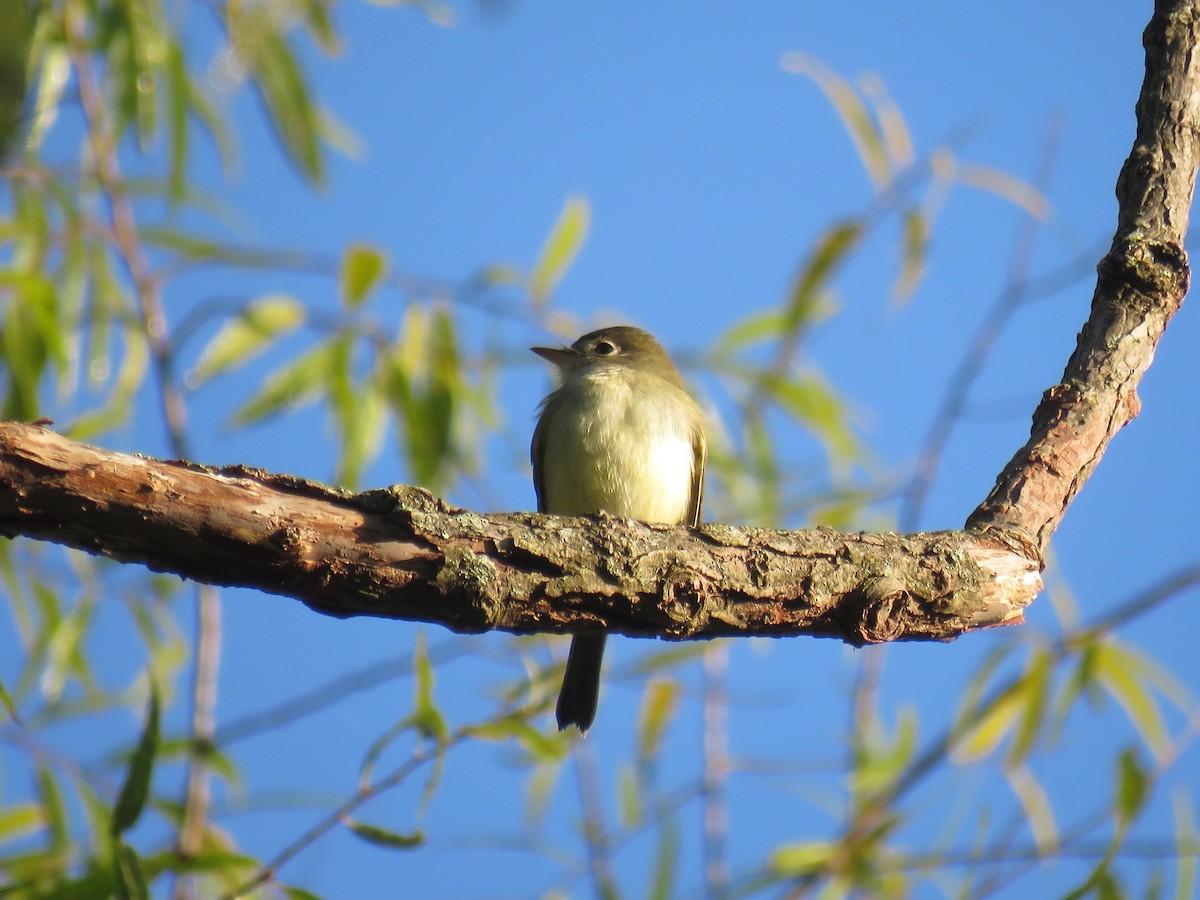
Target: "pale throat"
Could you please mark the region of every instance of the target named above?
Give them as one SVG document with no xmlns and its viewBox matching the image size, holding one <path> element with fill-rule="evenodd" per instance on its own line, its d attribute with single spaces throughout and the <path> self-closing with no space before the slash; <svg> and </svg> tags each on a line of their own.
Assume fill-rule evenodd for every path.
<svg viewBox="0 0 1200 900">
<path fill-rule="evenodd" d="M 647 522 L 674 524 L 685 520 L 690 512 L 695 450 L 691 421 L 695 408 L 683 391 L 654 377 L 615 369 L 570 378 L 559 391 L 565 392 L 546 437 L 545 486 L 547 511 L 569 516 L 602 511 Z"/>
</svg>

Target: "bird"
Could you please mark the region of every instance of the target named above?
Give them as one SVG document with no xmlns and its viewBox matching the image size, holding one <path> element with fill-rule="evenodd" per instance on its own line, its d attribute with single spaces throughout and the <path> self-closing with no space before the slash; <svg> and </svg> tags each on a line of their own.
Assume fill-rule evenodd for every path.
<svg viewBox="0 0 1200 900">
<path fill-rule="evenodd" d="M 561 385 L 542 401 L 530 451 L 539 512 L 565 515 L 608 514 L 650 523 L 698 525 L 701 517 L 707 449 L 704 413 L 687 392 L 679 372 L 659 342 L 650 333 L 632 326 L 613 326 L 586 333 L 569 346 L 529 348 L 556 367 Z M 574 634 L 556 707 L 556 720 L 560 731 L 573 725 L 585 736 L 596 716 L 606 634 Z"/>
</svg>

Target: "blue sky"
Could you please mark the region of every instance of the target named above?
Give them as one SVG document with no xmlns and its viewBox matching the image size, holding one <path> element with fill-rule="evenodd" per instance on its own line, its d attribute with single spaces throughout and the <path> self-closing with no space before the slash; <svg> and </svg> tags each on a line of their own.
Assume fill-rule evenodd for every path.
<svg viewBox="0 0 1200 900">
<path fill-rule="evenodd" d="M 336 253 L 350 240 L 378 244 L 396 269 L 457 284 L 488 263 L 529 268 L 566 197 L 586 195 L 593 211 L 589 239 L 552 301 L 583 326 L 626 321 L 646 327 L 682 356 L 702 349 L 742 317 L 780 303 L 809 244 L 835 220 L 869 205 L 873 189 L 835 112 L 813 82 L 780 67 L 784 53 L 803 51 L 851 81 L 873 72 L 905 115 L 919 156 L 954 138 L 956 158 L 1032 180 L 1050 134 L 1059 134 L 1047 195 L 1053 212 L 1037 233 L 1031 273 L 1051 272 L 1105 248 L 1115 225 L 1114 182 L 1132 141 L 1148 3 L 782 2 L 568 4 L 514 0 L 491 12 L 456 6 L 456 25 L 439 28 L 413 10 L 345 3 L 336 11 L 346 50 L 340 59 L 310 58 L 320 99 L 362 142 L 357 157 L 332 156 L 327 186 L 315 195 L 298 184 L 244 91 L 231 101 L 242 132 L 239 169 L 228 184 L 206 147 L 197 152 L 194 173 L 237 212 L 233 220 L 203 226 L 227 240 Z M 888 299 L 898 266 L 895 222 L 881 227 L 836 283 L 838 313 L 812 333 L 803 360 L 846 396 L 860 436 L 888 472 L 910 465 L 970 337 L 1003 288 L 1025 214 L 996 194 L 956 185 L 936 225 L 925 280 L 907 306 Z M 1195 365 L 1196 315 L 1186 306 L 1168 332 L 1141 392 L 1145 410 L 1116 440 L 1052 543 L 1055 581 L 1068 585 L 1086 621 L 1196 556 Z M 830 641 L 736 641 L 730 649 L 730 749 L 741 763 L 782 773 L 732 776 L 730 834 L 734 869 L 743 871 L 779 842 L 823 839 L 836 815 L 848 696 L 860 653 Z M 343 833 L 328 836 L 281 875 L 328 897 L 527 897 L 555 889 L 587 897 L 589 884 L 548 856 L 499 846 L 520 838 L 526 774 L 486 745 L 455 756 L 423 822 L 412 819 L 421 786 L 387 795 L 363 815 L 398 831 L 424 828 L 428 850 L 388 854 Z M 1023 438 L 1039 394 L 1058 379 L 1092 297 L 1094 253 L 1073 285 L 1020 310 L 1002 336 L 955 433 L 920 528 L 959 528 Z M 273 705 L 365 664 L 409 653 L 419 630 L 437 647 L 451 636 L 402 622 L 323 619 L 291 600 L 227 591 L 220 705 L 222 723 Z M 304 787 L 327 802 L 351 790 L 364 748 L 409 708 L 411 683 L 391 680 L 317 717 L 235 746 L 253 791 Z M 195 457 L 210 464 L 241 462 L 325 480 L 333 473 L 333 443 L 320 410 L 232 435 L 220 423 L 266 369 L 267 362 L 192 401 Z M 985 655 L 1013 634 L 988 633 L 937 646 L 888 647 L 880 696 L 889 728 L 904 707 L 919 710 L 919 746 L 948 723 L 963 684 Z M 484 492 L 459 487 L 449 498 L 473 508 L 528 509 L 535 503 L 523 461 L 535 406 L 550 382 L 533 355 L 504 371 Z M 1111 746 L 1137 741 L 1111 702 L 1106 714 L 1079 721 L 1060 752 L 1038 761 L 1039 773 L 1055 785 L 1064 824 L 1108 789 Z M 458 722 L 487 713 L 495 678 L 520 674 L 507 637 L 475 639 L 469 655 L 438 669 L 437 693 Z M 316 308 L 337 302 L 332 279 L 240 273 L 181 278 L 167 301 L 177 311 L 208 297 L 289 290 Z M 1188 685 L 1200 680 L 1192 633 L 1194 592 L 1122 632 Z M 611 678 L 587 749 L 598 758 L 606 794 L 615 794 L 615 760 L 628 758 L 643 681 Z M 955 772 L 932 782 L 917 809 L 952 807 L 968 837 L 982 806 L 1012 812 L 1011 794 L 976 773 Z M 694 778 L 699 734 L 698 666 L 682 670 L 689 689 L 666 745 L 661 777 L 668 784 Z M 316 809 L 232 816 L 227 823 L 251 851 L 269 856 L 319 817 Z M 563 772 L 534 845 L 578 854 L 576 793 L 570 771 Z M 490 329 L 477 313 L 462 314 L 468 346 L 483 348 L 486 334 L 517 350 L 552 336 L 519 322 Z M 699 808 L 690 804 L 678 816 L 684 851 L 680 896 L 697 893 Z M 630 896 L 645 893 L 653 846 L 643 840 L 617 855 L 617 874 Z M 166 454 L 156 421 L 149 413 L 111 443 L 140 452 Z M 610 645 L 610 674 L 626 669 L 658 646 L 622 640 Z M 407 478 L 388 453 L 366 474 L 369 487 Z M 1056 619 L 1046 596 L 1029 610 L 1030 628 L 1053 635 Z M 817 444 L 797 435 L 796 464 L 824 465 Z M 1176 779 L 1198 788 L 1194 747 L 1175 768 Z M 1059 866 L 1050 885 L 1071 886 L 1087 868 Z M 944 821 L 931 815 L 913 834 L 946 838 Z M 720 394 L 710 379 L 688 372 L 698 391 Z M 888 525 L 892 507 L 862 527 Z"/>
</svg>

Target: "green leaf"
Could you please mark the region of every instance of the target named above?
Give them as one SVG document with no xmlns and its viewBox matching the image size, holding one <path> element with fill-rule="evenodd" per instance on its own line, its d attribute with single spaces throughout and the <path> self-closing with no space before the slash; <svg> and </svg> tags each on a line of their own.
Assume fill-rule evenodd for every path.
<svg viewBox="0 0 1200 900">
<path fill-rule="evenodd" d="M 9 236 L 13 246 L 10 265 L 14 271 L 26 276 L 39 276 L 50 268 L 47 259 L 51 237 L 51 222 L 45 195 L 20 180 L 8 180 L 7 186 L 11 192 L 12 202 L 12 223 L 14 227 Z"/>
<path fill-rule="evenodd" d="M 24 123 L 23 111 L 28 87 L 27 75 L 31 41 L 35 16 L 29 0 L 0 0 L 0 21 L 4 21 L 4 28 L 0 30 L 0 164 L 5 163 L 13 150 L 19 146 Z"/>
<path fill-rule="evenodd" d="M 714 352 L 719 355 L 731 354 L 746 347 L 768 341 L 780 339 L 785 334 L 787 318 L 783 310 L 773 307 L 767 310 L 752 313 L 736 323 L 719 336 Z"/>
<path fill-rule="evenodd" d="M 233 136 L 224 118 L 219 114 L 215 105 L 194 82 L 188 81 L 188 109 L 201 124 L 215 144 L 223 170 L 227 172 L 234 166 L 236 154 Z"/>
<path fill-rule="evenodd" d="M 413 657 L 415 686 L 414 711 L 409 718 L 423 736 L 441 741 L 446 737 L 448 730 L 445 720 L 433 701 L 433 691 L 434 679 L 432 663 L 428 655 L 424 633 L 422 632 L 417 635 Z"/>
<path fill-rule="evenodd" d="M 417 848 L 423 844 L 424 840 L 423 832 L 417 830 L 410 834 L 400 834 L 372 825 L 364 823 L 345 817 L 342 821 L 353 833 L 367 842 L 384 848 L 405 850 Z"/>
<path fill-rule="evenodd" d="M 1052 806 L 1044 789 L 1027 767 L 1022 764 L 1006 766 L 1005 773 L 1010 785 L 1020 802 L 1033 835 L 1038 850 L 1049 857 L 1058 845 L 1059 836 Z"/>
<path fill-rule="evenodd" d="M 1004 171 L 977 164 L 957 164 L 954 170 L 958 181 L 998 195 L 1023 209 L 1032 216 L 1038 219 L 1045 219 L 1049 215 L 1050 205 L 1044 195 L 1026 182 Z"/>
<path fill-rule="evenodd" d="M 1023 713 L 1026 701 L 1020 682 L 1010 686 L 983 711 L 955 744 L 955 754 L 960 761 L 969 762 L 978 760 L 992 753 L 1003 739 L 1014 730 Z"/>
<path fill-rule="evenodd" d="M 567 754 L 569 745 L 564 735 L 558 732 L 547 733 L 533 726 L 527 719 L 520 715 L 512 714 L 466 729 L 472 735 L 481 739 L 499 741 L 516 740 L 535 763 L 549 764 L 561 761 Z"/>
<path fill-rule="evenodd" d="M 639 716 L 637 732 L 638 746 L 637 753 L 640 760 L 647 761 L 657 758 L 660 751 L 663 737 L 678 705 L 679 688 L 676 683 L 663 679 L 653 679 L 647 684 Z"/>
<path fill-rule="evenodd" d="M 20 718 L 17 713 L 15 705 L 7 689 L 2 681 L 0 681 L 0 703 L 14 723 L 21 725 Z"/>
<path fill-rule="evenodd" d="M 894 300 L 903 302 L 909 299 L 915 291 L 925 273 L 925 266 L 930 234 L 929 224 L 921 210 L 914 207 L 907 210 L 903 217 L 901 260 L 901 268 L 892 289 L 892 296 Z"/>
<path fill-rule="evenodd" d="M 1115 808 L 1118 821 L 1127 826 L 1142 808 L 1149 794 L 1150 780 L 1132 748 L 1126 748 L 1118 758 L 1118 775 Z"/>
<path fill-rule="evenodd" d="M 58 320 L 58 304 L 54 284 L 42 275 L 9 272 L 0 274 L 0 288 L 9 287 L 13 289 L 12 299 L 4 304 L 0 324 L 0 360 L 7 364 L 8 390 L 4 402 L 2 417 L 9 420 L 30 421 L 40 417 L 39 391 L 48 363 L 54 361 L 62 370 L 68 361 L 63 328 Z"/>
<path fill-rule="evenodd" d="M 824 307 L 823 301 L 828 284 L 862 237 L 865 228 L 861 221 L 852 219 L 836 223 L 828 228 L 819 238 L 803 264 L 793 286 L 786 308 L 785 330 L 789 332 L 810 324 L 817 320 Z"/>
<path fill-rule="evenodd" d="M 755 498 L 754 507 L 764 523 L 778 522 L 781 512 L 782 491 L 780 487 L 781 475 L 774 442 L 762 416 L 750 416 L 745 418 L 746 429 L 745 440 L 751 471 L 757 480 L 759 489 Z"/>
<path fill-rule="evenodd" d="M 543 307 L 574 260 L 586 239 L 590 224 L 590 204 L 585 196 L 572 196 L 567 199 L 543 246 L 529 277 L 529 293 L 536 307 Z"/>
<path fill-rule="evenodd" d="M 381 387 L 393 410 L 397 425 L 402 431 L 406 460 L 416 482 L 432 489 L 438 488 L 455 457 L 454 428 L 463 392 L 461 356 L 457 344 L 454 321 L 446 310 L 412 305 L 406 309 L 400 336 L 394 346 L 388 349 L 382 360 Z"/>
<path fill-rule="evenodd" d="M 139 232 L 146 244 L 172 251 L 183 258 L 175 263 L 217 262 L 232 267 L 269 271 L 286 268 L 302 268 L 312 264 L 312 259 L 308 254 L 298 251 L 264 249 L 229 243 L 224 243 L 174 228 L 163 226 L 144 226 Z"/>
<path fill-rule="evenodd" d="M 365 791 L 369 789 L 375 766 L 381 756 L 396 739 L 407 732 L 413 727 L 409 716 L 393 724 L 369 746 L 360 766 L 360 773 L 358 782 L 360 791 Z"/>
<path fill-rule="evenodd" d="M 888 736 L 880 723 L 859 737 L 858 749 L 859 757 L 852 775 L 853 792 L 857 796 L 868 796 L 877 794 L 890 786 L 905 772 L 914 752 L 917 736 L 917 715 L 914 709 L 905 706 L 898 713 L 894 735 Z"/>
<path fill-rule="evenodd" d="M 46 827 L 49 832 L 51 848 L 59 855 L 65 854 L 69 847 L 69 836 L 66 811 L 57 782 L 52 772 L 46 766 L 39 766 L 36 773 L 36 782 L 40 803 L 46 819 Z"/>
<path fill-rule="evenodd" d="M 894 170 L 901 170 L 911 165 L 914 160 L 913 142 L 910 130 L 902 113 L 889 94 L 882 79 L 872 74 L 860 78 L 860 87 L 864 95 L 869 99 L 883 139 L 887 156 Z"/>
<path fill-rule="evenodd" d="M 1127 900 L 1128 894 L 1121 886 L 1116 875 L 1107 865 L 1097 870 L 1094 886 L 1097 900 Z"/>
<path fill-rule="evenodd" d="M 1200 844 L 1196 822 L 1195 810 L 1189 793 L 1183 785 L 1179 785 L 1172 795 L 1172 804 L 1177 854 L 1176 900 L 1189 900 L 1195 896 L 1197 857 L 1197 848 Z"/>
<path fill-rule="evenodd" d="M 150 679 L 150 695 L 146 720 L 139 743 L 130 760 L 125 780 L 113 810 L 110 830 L 112 837 L 117 838 L 136 823 L 142 812 L 149 796 L 154 763 L 160 739 L 160 705 L 157 687 Z"/>
<path fill-rule="evenodd" d="M 245 426 L 282 413 L 292 411 L 312 403 L 323 393 L 330 378 L 335 349 L 331 343 L 319 345 L 297 357 L 270 375 L 259 390 L 233 414 L 231 424 L 237 427 Z"/>
<path fill-rule="evenodd" d="M 356 382 L 354 370 L 354 347 L 350 333 L 343 333 L 331 342 L 330 366 L 327 387 L 328 403 L 337 425 L 339 444 L 335 479 L 339 484 L 350 487 L 356 486 L 362 470 L 378 453 L 381 447 L 385 422 L 385 404 L 383 395 L 386 379 L 383 360 L 377 360 L 376 369 L 367 377 Z"/>
<path fill-rule="evenodd" d="M 341 393 L 331 395 L 335 417 L 338 421 L 340 442 L 335 477 L 336 483 L 353 489 L 357 487 L 363 471 L 377 456 L 382 447 L 386 423 L 386 402 L 383 394 L 385 378 L 378 369 L 372 376 L 353 386 L 344 399 Z"/>
<path fill-rule="evenodd" d="M 526 789 L 526 801 L 524 807 L 523 825 L 527 833 L 533 833 L 544 822 L 546 810 L 557 780 L 563 769 L 561 762 L 554 762 L 535 766 L 530 774 Z"/>
<path fill-rule="evenodd" d="M 7 843 L 29 834 L 36 832 L 46 824 L 46 817 L 44 811 L 37 803 L 12 803 L 0 808 L 0 843 Z"/>
<path fill-rule="evenodd" d="M 53 900 L 94 900 L 118 896 L 119 889 L 109 868 L 105 866 L 91 871 L 79 878 L 67 881 L 57 881 L 53 887 Z M 127 889 L 124 896 L 128 896 Z"/>
<path fill-rule="evenodd" d="M 149 900 L 149 891 L 140 860 L 135 850 L 119 840 L 115 846 L 113 869 L 115 877 L 115 892 L 118 900 Z"/>
<path fill-rule="evenodd" d="M 306 26 L 312 37 L 325 53 L 334 55 L 340 52 L 340 43 L 330 16 L 332 5 L 325 0 L 299 0 L 298 6 Z"/>
<path fill-rule="evenodd" d="M 675 669 L 686 663 L 702 658 L 707 650 L 704 642 L 683 642 L 645 655 L 633 663 L 629 670 L 630 676 L 641 677 Z"/>
<path fill-rule="evenodd" d="M 845 462 L 858 455 L 858 445 L 849 427 L 844 406 L 836 393 L 816 375 L 798 373 L 787 379 L 768 372 L 763 379 L 763 385 L 784 410 L 791 415 L 821 441 L 832 462 Z"/>
<path fill-rule="evenodd" d="M 115 51 L 110 57 L 111 75 L 118 85 L 118 102 L 122 120 L 133 121 L 140 148 L 144 151 L 148 149 L 157 129 L 157 98 L 158 62 L 167 55 L 156 19 L 158 5 L 148 0 L 120 0 L 117 7 L 121 12 L 124 40 L 114 42 L 112 46 Z"/>
<path fill-rule="evenodd" d="M 387 262 L 383 253 L 377 248 L 364 244 L 351 244 L 344 252 L 341 263 L 340 282 L 341 302 L 350 309 L 359 306 L 377 286 L 387 271 Z"/>
<path fill-rule="evenodd" d="M 252 856 L 220 850 L 205 850 L 193 856 L 185 857 L 172 850 L 156 854 L 141 860 L 142 868 L 150 880 L 165 872 L 180 874 L 203 873 L 228 873 L 234 871 L 254 871 L 261 863 Z"/>
<path fill-rule="evenodd" d="M 360 768 L 359 784 L 360 790 L 368 790 L 377 761 L 394 741 L 411 729 L 416 731 L 420 736 L 440 741 L 444 739 L 448 730 L 444 719 L 432 700 L 434 678 L 432 665 L 426 647 L 424 633 L 418 632 L 413 658 L 415 688 L 414 707 L 413 712 L 391 726 L 370 745 Z M 427 788 L 427 795 L 435 787 L 440 773 L 440 764 L 435 770 Z"/>
<path fill-rule="evenodd" d="M 167 87 L 168 130 L 168 195 L 173 203 L 177 203 L 185 196 L 188 150 L 188 131 L 187 118 L 191 88 L 182 48 L 178 41 L 172 40 L 167 45 L 165 74 Z"/>
<path fill-rule="evenodd" d="M 322 900 L 319 895 L 298 887 L 291 887 L 283 886 L 282 889 L 285 895 L 291 900 Z"/>
<path fill-rule="evenodd" d="M 291 296 L 280 294 L 272 294 L 251 300 L 238 316 L 226 322 L 206 345 L 195 366 L 187 376 L 189 385 L 195 387 L 217 375 L 240 366 L 268 349 L 273 341 L 299 327 L 306 320 L 306 310 L 302 303 Z"/>
<path fill-rule="evenodd" d="M 1040 736 L 1046 719 L 1046 713 L 1049 703 L 1054 661 L 1049 651 L 1044 648 L 1037 648 L 1032 651 L 1027 668 L 1021 679 L 1020 687 L 1023 703 L 1020 720 L 1007 756 L 1009 764 L 1018 764 L 1026 759 Z"/>
<path fill-rule="evenodd" d="M 90 624 L 95 605 L 93 600 L 86 598 L 72 610 L 48 628 L 47 661 L 39 682 L 43 695 L 52 700 L 58 700 L 72 675 L 86 686 L 91 682 L 87 658 L 81 652 L 82 640 Z M 35 592 L 41 594 L 51 589 L 37 582 L 34 586 Z"/>
<path fill-rule="evenodd" d="M 1166 761 L 1171 751 L 1170 742 L 1159 707 L 1147 684 L 1152 676 L 1146 661 L 1138 654 L 1112 641 L 1105 641 L 1095 645 L 1092 662 L 1092 675 L 1117 701 L 1137 728 L 1139 735 L 1159 762 Z"/>
<path fill-rule="evenodd" d="M 70 58 L 66 47 L 60 43 L 43 48 L 37 82 L 38 86 L 30 130 L 26 143 L 29 151 L 38 151 L 53 122 L 57 119 L 62 96 L 67 86 L 72 83 Z"/>
<path fill-rule="evenodd" d="M 618 782 L 617 789 L 619 820 L 623 829 L 632 830 L 641 824 L 643 816 L 642 801 L 643 789 L 631 768 L 627 765 L 620 765 L 617 775 Z"/>
<path fill-rule="evenodd" d="M 659 831 L 659 840 L 655 855 L 654 871 L 652 876 L 650 894 L 651 900 L 666 900 L 677 895 L 674 889 L 679 861 L 679 831 L 674 821 L 669 819 L 662 826 Z"/>
<path fill-rule="evenodd" d="M 850 84 L 814 57 L 794 51 L 785 55 L 782 64 L 785 71 L 809 77 L 822 91 L 833 106 L 856 148 L 868 174 L 877 189 L 885 187 L 892 179 L 892 167 L 886 150 L 884 137 L 866 104 Z"/>
<path fill-rule="evenodd" d="M 769 857 L 768 865 L 771 871 L 780 877 L 800 877 L 819 872 L 829 864 L 835 848 L 830 842 L 816 841 L 784 845 L 776 849 Z"/>
<path fill-rule="evenodd" d="M 323 167 L 319 134 L 319 120 L 302 70 L 296 61 L 293 51 L 264 12 L 257 10 L 230 17 L 231 24 L 237 22 L 237 48 L 246 63 L 275 132 L 291 160 L 305 179 L 313 184 L 320 184 L 323 179 Z"/>
<path fill-rule="evenodd" d="M 131 410 L 133 397 L 144 381 L 149 365 L 149 346 L 145 332 L 134 320 L 127 320 L 123 329 L 124 349 L 121 366 L 109 390 L 108 401 L 102 408 L 82 414 L 65 429 L 70 436 L 78 440 L 84 440 L 118 425 L 126 420 Z"/>
</svg>

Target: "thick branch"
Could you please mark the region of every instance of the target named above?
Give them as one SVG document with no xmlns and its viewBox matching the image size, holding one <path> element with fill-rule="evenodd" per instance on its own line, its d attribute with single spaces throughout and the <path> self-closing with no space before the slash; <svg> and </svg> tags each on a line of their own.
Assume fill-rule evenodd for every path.
<svg viewBox="0 0 1200 900">
<path fill-rule="evenodd" d="M 402 487 L 356 495 L 286 476 L 239 467 L 216 469 L 103 451 L 36 426 L 0 422 L 0 533 L 40 538 L 206 582 L 255 588 L 300 599 L 315 610 L 337 616 L 365 615 L 433 622 L 458 631 L 562 632 L 601 629 L 623 634 L 684 639 L 743 634 L 835 636 L 855 644 L 904 639 L 948 639 L 970 630 L 1022 621 L 1022 610 L 1041 589 L 1038 565 L 990 537 L 958 531 L 907 535 L 778 531 L 708 525 L 694 531 L 598 517 L 564 518 L 524 513 L 485 516 L 451 508 L 419 488 Z"/>
<path fill-rule="evenodd" d="M 968 521 L 968 528 L 1002 529 L 1024 544 L 1032 557 L 1042 554 L 1070 502 L 1096 466 L 1112 438 L 1140 410 L 1136 390 L 1168 322 L 1181 305 L 1189 285 L 1189 268 L 1183 247 L 1200 156 L 1200 56 L 1194 52 L 1200 37 L 1200 4 L 1195 0 L 1158 0 L 1144 35 L 1146 74 L 1137 109 L 1138 128 L 1134 146 L 1117 182 L 1118 225 L 1111 249 L 1101 261 L 1090 317 L 1083 327 L 1060 384 L 1047 390 L 1034 416 L 1031 437 L 1000 474 L 994 489 Z"/>
</svg>

